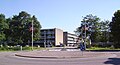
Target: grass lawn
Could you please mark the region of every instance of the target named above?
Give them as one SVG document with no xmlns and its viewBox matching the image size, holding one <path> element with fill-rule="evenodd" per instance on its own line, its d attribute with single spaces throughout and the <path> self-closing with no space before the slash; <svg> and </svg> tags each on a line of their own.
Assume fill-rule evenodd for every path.
<svg viewBox="0 0 120 65">
<path fill-rule="evenodd" d="M 0 51 L 21 51 L 21 48 L 19 47 L 0 47 Z M 22 50 L 28 50 L 28 51 L 32 50 L 32 47 L 22 47 Z M 39 47 L 33 47 L 33 50 L 42 50 L 46 48 L 41 47 L 37 48 Z"/>
<path fill-rule="evenodd" d="M 94 50 L 92 51 L 96 50 L 100 51 L 98 50 L 104 50 L 102 51 L 107 50 L 120 50 L 120 48 L 117 49 L 109 47 L 104 47 L 106 48 L 100 47 L 90 47 L 92 48 L 87 48 L 87 50 Z"/>
</svg>

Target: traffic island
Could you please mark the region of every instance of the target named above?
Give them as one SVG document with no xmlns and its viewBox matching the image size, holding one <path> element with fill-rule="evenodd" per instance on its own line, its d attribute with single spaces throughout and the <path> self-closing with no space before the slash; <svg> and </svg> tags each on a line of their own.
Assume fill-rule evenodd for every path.
<svg viewBox="0 0 120 65">
<path fill-rule="evenodd" d="M 64 58 L 87 58 L 100 57 L 104 57 L 111 56 L 114 54 L 100 52 L 88 52 L 74 51 L 31 51 L 29 52 L 20 52 L 15 54 L 15 56 L 21 57 L 32 58 L 59 58 L 57 59 Z"/>
</svg>

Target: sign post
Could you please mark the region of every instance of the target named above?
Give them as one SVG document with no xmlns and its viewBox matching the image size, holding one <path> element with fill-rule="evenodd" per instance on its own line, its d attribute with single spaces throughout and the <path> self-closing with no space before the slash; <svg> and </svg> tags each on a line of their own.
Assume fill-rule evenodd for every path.
<svg viewBox="0 0 120 65">
<path fill-rule="evenodd" d="M 83 57 L 83 52 L 85 49 L 85 45 L 82 43 L 80 43 L 80 50 L 82 51 L 82 55 Z"/>
</svg>

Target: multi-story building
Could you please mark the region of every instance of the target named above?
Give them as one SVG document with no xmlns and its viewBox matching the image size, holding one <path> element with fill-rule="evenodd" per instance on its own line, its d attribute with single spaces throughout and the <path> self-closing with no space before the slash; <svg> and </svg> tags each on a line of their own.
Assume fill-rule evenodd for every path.
<svg viewBox="0 0 120 65">
<path fill-rule="evenodd" d="M 41 36 L 40 45 L 42 46 L 46 45 L 50 45 L 57 46 L 63 43 L 63 30 L 56 28 L 52 28 L 54 29 L 41 29 Z"/>
<path fill-rule="evenodd" d="M 78 36 L 77 35 L 66 32 L 64 32 L 63 35 L 63 43 L 67 46 L 72 46 L 70 45 L 75 46 L 77 44 Z"/>
</svg>

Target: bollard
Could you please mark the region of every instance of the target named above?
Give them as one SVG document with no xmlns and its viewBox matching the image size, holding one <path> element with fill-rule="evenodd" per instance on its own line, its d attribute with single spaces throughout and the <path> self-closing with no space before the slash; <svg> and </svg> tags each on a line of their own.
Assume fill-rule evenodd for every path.
<svg viewBox="0 0 120 65">
<path fill-rule="evenodd" d="M 1 47 L 3 47 L 2 43 L 0 46 Z"/>
<path fill-rule="evenodd" d="M 21 52 L 22 50 L 22 46 L 20 46 Z"/>
</svg>

